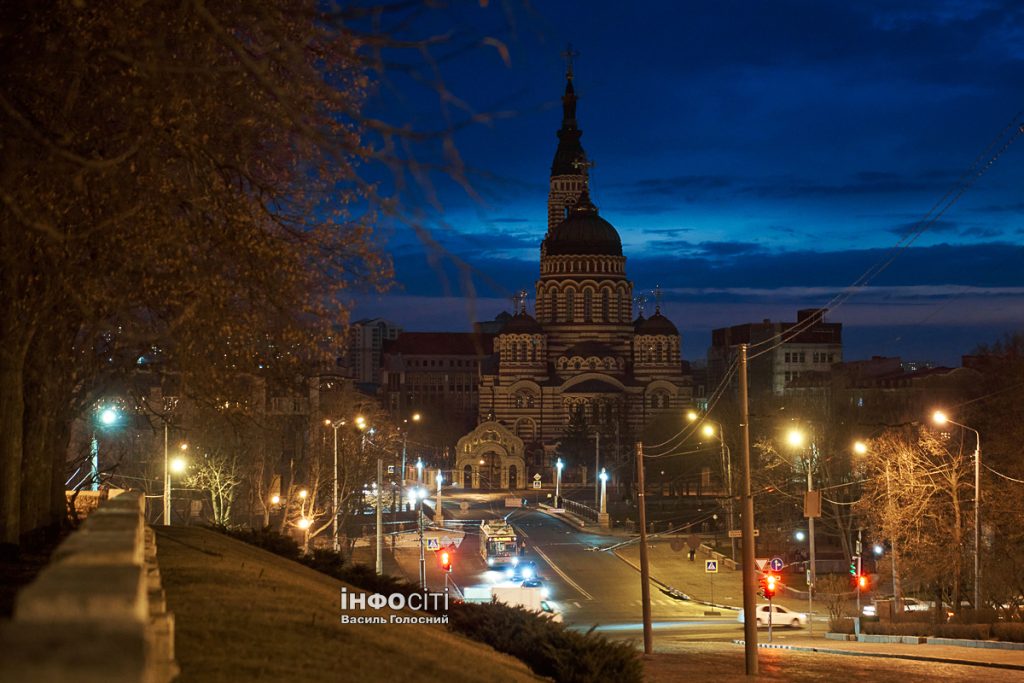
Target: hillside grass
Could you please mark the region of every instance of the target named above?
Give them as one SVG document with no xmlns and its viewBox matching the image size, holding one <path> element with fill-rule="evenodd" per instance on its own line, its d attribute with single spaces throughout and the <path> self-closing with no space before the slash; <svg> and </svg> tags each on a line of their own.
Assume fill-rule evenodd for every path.
<svg viewBox="0 0 1024 683">
<path fill-rule="evenodd" d="M 345 681 L 434 681 L 446 683 L 477 681 L 541 681 L 522 662 L 450 631 L 442 625 L 368 624 L 362 625 L 340 624 L 339 588 L 348 585 L 292 561 L 209 530 L 194 528 L 156 528 L 159 566 L 169 608 L 175 615 L 176 655 L 181 668 L 180 683 L 234 681 L 302 681 L 306 683 Z"/>
</svg>

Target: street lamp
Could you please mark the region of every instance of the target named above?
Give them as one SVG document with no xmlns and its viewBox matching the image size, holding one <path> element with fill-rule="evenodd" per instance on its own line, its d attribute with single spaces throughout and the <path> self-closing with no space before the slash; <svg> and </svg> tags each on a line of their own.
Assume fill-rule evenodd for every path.
<svg viewBox="0 0 1024 683">
<path fill-rule="evenodd" d="M 704 416 L 701 430 L 703 435 L 709 438 L 717 438 L 721 446 L 721 455 L 723 474 L 726 478 L 729 506 L 728 510 L 729 516 L 728 522 L 730 531 L 734 528 L 734 507 L 733 480 L 731 470 L 731 451 L 726 443 L 722 424 Z M 736 556 L 736 538 L 730 535 L 731 557 L 735 562 Z M 699 417 L 694 411 L 689 411 L 686 418 L 692 422 Z"/>
<path fill-rule="evenodd" d="M 976 429 L 952 420 L 941 410 L 936 410 L 933 415 L 934 422 L 939 425 L 951 424 L 973 432 L 976 437 L 976 447 L 974 453 L 975 477 L 974 542 L 974 609 L 981 609 L 980 529 L 980 510 L 981 500 L 980 477 L 980 468 L 981 464 L 980 435 Z"/>
<path fill-rule="evenodd" d="M 895 537 L 890 537 L 890 561 L 892 573 L 893 591 L 894 601 L 897 611 L 899 611 L 901 602 L 901 593 L 897 569 L 897 543 Z M 888 458 L 885 462 L 886 496 L 887 504 L 891 509 L 892 501 L 890 489 L 890 468 Z M 867 453 L 870 447 L 864 442 L 859 440 L 853 443 L 852 450 L 859 455 L 863 455 Z M 881 555 L 881 546 L 875 545 L 875 555 Z"/>
<path fill-rule="evenodd" d="M 437 488 L 436 493 L 436 505 L 434 521 L 438 524 L 443 524 L 442 501 L 442 486 L 444 478 L 442 473 L 439 469 L 436 475 L 436 484 Z"/>
<path fill-rule="evenodd" d="M 809 629 L 812 628 L 813 608 L 813 594 L 816 577 L 815 530 L 815 510 L 807 509 L 808 523 L 809 563 L 808 598 L 809 602 L 808 619 Z M 802 449 L 807 439 L 803 431 L 796 428 L 791 428 L 786 435 L 786 442 L 795 449 Z M 807 475 L 807 490 L 810 494 L 813 490 L 813 452 L 814 446 L 812 442 L 811 446 L 812 452 L 805 460 Z"/>
<path fill-rule="evenodd" d="M 399 510 L 402 506 L 401 493 L 404 489 L 406 482 L 406 463 L 407 445 L 408 429 L 404 429 L 403 432 L 402 453 L 401 464 L 401 486 L 400 491 Z M 402 421 L 407 423 L 411 420 L 414 424 L 421 420 L 421 414 L 417 412 L 409 418 Z"/>
<path fill-rule="evenodd" d="M 331 427 L 333 431 L 333 509 L 332 532 L 332 545 L 333 549 L 336 553 L 340 552 L 339 527 L 339 485 L 338 462 L 338 430 L 347 423 L 345 420 L 336 420 L 334 421 L 327 419 L 325 425 Z"/>
<path fill-rule="evenodd" d="M 183 456 L 179 456 L 172 458 L 169 457 L 168 440 L 168 425 L 165 421 L 164 426 L 165 435 L 164 444 L 164 493 L 163 497 L 164 511 L 164 525 L 168 526 L 172 525 L 171 508 L 172 510 L 172 474 L 177 475 L 184 473 L 187 467 L 187 461 Z M 188 449 L 188 443 L 181 443 L 178 449 L 183 453 Z"/>
<path fill-rule="evenodd" d="M 99 473 L 99 446 L 97 433 L 94 427 L 91 444 L 90 463 L 90 471 L 91 483 L 90 490 L 94 491 L 98 491 L 100 478 Z M 120 412 L 115 408 L 109 406 L 98 411 L 96 418 L 100 427 L 112 427 L 118 423 L 120 419 Z"/>
<path fill-rule="evenodd" d="M 416 463 L 417 477 L 417 483 L 423 483 L 422 474 L 424 464 L 421 458 L 418 458 Z"/>
<path fill-rule="evenodd" d="M 599 476 L 601 484 L 600 506 L 599 510 L 601 515 L 607 515 L 607 505 L 606 486 L 608 478 L 608 474 L 603 467 Z"/>
<path fill-rule="evenodd" d="M 556 480 L 555 505 L 556 510 L 560 508 L 560 483 L 564 464 L 559 457 L 556 463 Z"/>
<path fill-rule="evenodd" d="M 420 571 L 419 576 L 421 589 L 425 591 L 427 587 L 426 582 L 423 524 L 422 504 L 427 495 L 427 489 L 420 487 L 408 489 L 408 497 L 417 510 L 417 519 L 419 539 L 420 563 L 419 567 Z"/>
</svg>

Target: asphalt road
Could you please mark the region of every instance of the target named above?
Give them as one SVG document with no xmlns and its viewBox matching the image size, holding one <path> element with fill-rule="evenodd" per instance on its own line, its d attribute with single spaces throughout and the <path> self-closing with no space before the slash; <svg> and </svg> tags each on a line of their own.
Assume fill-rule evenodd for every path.
<svg viewBox="0 0 1024 683">
<path fill-rule="evenodd" d="M 614 541 L 604 536 L 581 532 L 534 508 L 505 508 L 503 495 L 465 493 L 446 496 L 443 503 L 447 527 L 462 527 L 467 533 L 456 554 L 450 579 L 459 587 L 491 585 L 502 578 L 488 570 L 479 552 L 479 539 L 475 531 L 481 520 L 506 517 L 527 541 L 527 559 L 535 561 L 540 575 L 551 592 L 551 597 L 566 624 L 581 630 L 593 628 L 609 637 L 635 640 L 642 637 L 641 583 L 638 571 L 613 553 L 604 550 Z M 705 615 L 709 607 L 670 597 L 652 582 L 651 587 L 652 621 L 655 635 L 671 634 L 687 640 L 727 642 L 743 634 L 735 611 L 721 610 L 718 616 Z M 444 586 L 444 577 L 432 552 L 427 552 L 428 583 L 432 586 Z M 418 572 L 415 552 L 406 550 L 398 559 L 406 573 L 414 576 Z M 804 629 L 784 629 L 773 630 L 773 641 L 782 642 L 794 635 L 804 635 Z M 763 629 L 760 641 L 767 642 L 767 629 Z"/>
</svg>

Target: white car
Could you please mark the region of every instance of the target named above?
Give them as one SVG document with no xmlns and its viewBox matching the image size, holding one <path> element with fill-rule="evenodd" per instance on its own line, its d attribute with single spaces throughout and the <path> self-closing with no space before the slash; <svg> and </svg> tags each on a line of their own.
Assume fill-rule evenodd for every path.
<svg viewBox="0 0 1024 683">
<path fill-rule="evenodd" d="M 769 616 L 774 627 L 787 627 L 798 628 L 806 626 L 807 622 L 807 615 L 804 613 L 795 612 L 778 605 L 770 605 L 765 604 L 757 606 L 755 611 L 756 619 L 756 623 L 758 627 L 767 627 L 769 624 Z M 744 610 L 740 610 L 737 621 L 744 624 L 745 620 Z"/>
</svg>

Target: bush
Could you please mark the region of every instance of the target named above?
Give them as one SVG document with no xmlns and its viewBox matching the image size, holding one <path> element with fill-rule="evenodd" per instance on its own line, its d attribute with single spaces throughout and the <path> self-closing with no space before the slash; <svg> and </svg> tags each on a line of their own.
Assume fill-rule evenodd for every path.
<svg viewBox="0 0 1024 683">
<path fill-rule="evenodd" d="M 925 622 L 871 622 L 862 624 L 863 633 L 875 635 L 908 636 L 928 636 L 934 633 L 935 625 Z"/>
<path fill-rule="evenodd" d="M 951 624 L 993 624 L 1000 618 L 996 609 L 963 609 L 949 619 Z"/>
<path fill-rule="evenodd" d="M 989 640 L 991 628 L 989 624 L 941 624 L 936 627 L 936 631 L 935 635 L 945 638 L 952 638 L 976 640 Z"/>
<path fill-rule="evenodd" d="M 643 681 L 643 669 L 637 651 L 627 643 L 612 642 L 591 632 L 583 633 L 572 631 L 546 617 L 519 608 L 498 604 L 475 604 L 461 603 L 452 606 L 449 612 L 449 628 L 487 644 L 499 651 L 516 657 L 527 663 L 537 675 L 550 677 L 561 683 L 588 683 L 596 681 L 613 681 L 627 683 Z"/>
<path fill-rule="evenodd" d="M 297 561 L 301 555 L 299 546 L 293 539 L 279 534 L 266 527 L 258 530 L 254 529 L 236 528 L 221 526 L 212 526 L 212 530 L 217 531 L 231 537 L 256 546 L 273 553 Z"/>
<path fill-rule="evenodd" d="M 1016 623 L 996 623 L 991 626 L 992 635 L 1001 641 L 1016 642 L 1024 642 L 1024 623 L 1014 622 Z"/>
<path fill-rule="evenodd" d="M 850 634 L 854 634 L 854 624 L 853 619 L 841 617 L 830 617 L 829 622 L 829 631 L 835 633 Z"/>
</svg>

